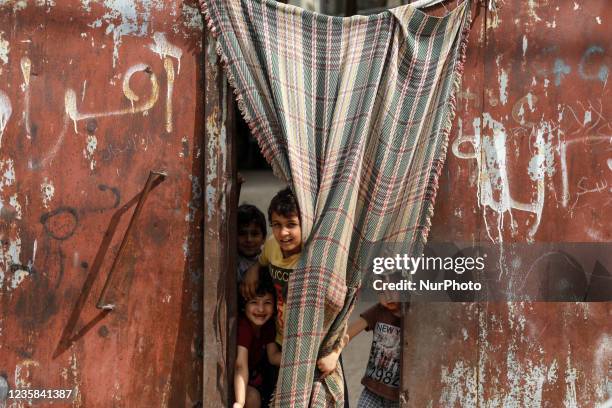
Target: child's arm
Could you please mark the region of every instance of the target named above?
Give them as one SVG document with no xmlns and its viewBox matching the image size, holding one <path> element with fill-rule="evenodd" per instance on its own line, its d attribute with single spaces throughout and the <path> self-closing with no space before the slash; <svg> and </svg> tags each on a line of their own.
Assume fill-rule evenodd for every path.
<svg viewBox="0 0 612 408">
<path fill-rule="evenodd" d="M 235 392 L 235 403 L 233 404 L 233 408 L 243 408 L 245 404 L 248 381 L 248 349 L 243 346 L 237 346 L 237 356 L 235 364 L 234 386 Z"/>
<path fill-rule="evenodd" d="M 350 324 L 348 328 L 347 333 L 349 337 L 347 343 L 347 345 L 350 340 L 368 327 L 368 323 L 367 322 L 364 318 L 360 316 L 357 320 Z"/>
<path fill-rule="evenodd" d="M 242 284 L 240 286 L 241 295 L 246 299 L 250 299 L 255 297 L 256 292 L 258 283 L 259 273 L 260 264 L 256 262 L 253 266 L 249 267 L 245 273 Z"/>
<path fill-rule="evenodd" d="M 275 342 L 274 342 L 267 344 L 266 349 L 269 362 L 273 365 L 279 367 L 281 363 L 281 360 L 282 354 L 278 346 Z"/>
<path fill-rule="evenodd" d="M 339 357 L 343 349 L 349 343 L 351 339 L 362 331 L 367 328 L 367 322 L 361 316 L 357 320 L 350 324 L 346 334 L 343 338 L 338 347 L 325 357 L 320 358 L 317 362 L 317 367 L 322 373 L 321 377 L 323 378 L 332 373 L 336 368 Z"/>
</svg>

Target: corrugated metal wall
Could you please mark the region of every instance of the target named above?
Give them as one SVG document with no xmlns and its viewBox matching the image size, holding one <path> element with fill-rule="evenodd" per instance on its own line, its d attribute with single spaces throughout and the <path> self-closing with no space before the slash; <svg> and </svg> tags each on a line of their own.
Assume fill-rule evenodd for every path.
<svg viewBox="0 0 612 408">
<path fill-rule="evenodd" d="M 0 324 L 0 392 L 10 388 L 51 389 L 74 389 L 73 397 L 52 406 L 97 407 L 192 407 L 202 400 L 202 234 L 203 114 L 202 20 L 196 3 L 187 1 L 64 0 L 58 1 L 0 1 Z M 166 171 L 167 177 L 150 192 L 121 255 L 118 249 L 151 169 Z M 109 313 L 94 307 L 116 256 L 117 263 L 107 300 L 117 306 Z M 52 400 L 6 400 L 7 407 L 49 406 Z"/>
</svg>

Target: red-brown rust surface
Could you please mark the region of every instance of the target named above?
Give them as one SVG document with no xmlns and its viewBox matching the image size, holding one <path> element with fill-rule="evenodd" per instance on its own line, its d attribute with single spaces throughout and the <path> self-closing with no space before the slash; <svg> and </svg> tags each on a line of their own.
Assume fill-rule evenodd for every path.
<svg viewBox="0 0 612 408">
<path fill-rule="evenodd" d="M 543 2 L 497 0 L 497 15 L 482 12 L 475 22 L 445 170 L 440 184 L 431 236 L 434 241 L 487 242 L 499 247 L 508 242 L 581 242 L 594 243 L 611 241 L 610 210 L 612 205 L 611 104 L 609 77 L 612 66 L 612 44 L 609 30 L 612 13 L 607 1 L 576 2 L 551 0 Z M 612 309 L 609 303 L 501 303 L 413 305 L 405 322 L 404 370 L 410 407 L 520 407 L 592 407 L 612 397 L 609 390 L 612 355 Z M 511 262 L 515 254 L 507 254 L 502 262 L 507 282 L 521 283 L 529 266 Z"/>
<path fill-rule="evenodd" d="M 201 398 L 202 251 L 201 242 L 202 155 L 201 18 L 194 2 L 135 1 L 118 0 L 101 2 L 63 0 L 58 2 L 4 1 L 0 7 L 0 240 L 0 371 L 12 389 L 73 389 L 73 398 L 53 406 L 98 407 L 193 407 Z M 124 256 L 120 259 L 110 294 L 117 308 L 108 314 L 95 309 L 95 304 L 135 206 L 128 206 L 142 189 L 150 170 L 165 170 L 169 176 L 149 194 Z M 8 401 L 10 407 L 49 406 L 51 401 Z"/>
</svg>

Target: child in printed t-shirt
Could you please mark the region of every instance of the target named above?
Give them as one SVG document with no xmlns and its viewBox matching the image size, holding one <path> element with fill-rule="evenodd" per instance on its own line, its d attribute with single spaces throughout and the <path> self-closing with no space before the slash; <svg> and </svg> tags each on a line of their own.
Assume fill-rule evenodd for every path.
<svg viewBox="0 0 612 408">
<path fill-rule="evenodd" d="M 270 380 L 268 373 L 270 367 L 269 364 L 280 365 L 281 353 L 275 342 L 275 327 L 273 318 L 274 312 L 274 289 L 269 278 L 264 277 L 260 281 L 254 297 L 245 302 L 242 313 L 238 320 L 237 351 L 234 380 L 235 396 L 235 402 L 232 408 L 254 408 L 267 407 L 274 388 L 274 380 Z"/>
<path fill-rule="evenodd" d="M 246 273 L 241 288 L 242 295 L 247 299 L 252 297 L 257 284 L 259 273 L 259 266 L 268 266 L 276 291 L 277 316 L 276 321 L 276 342 L 282 346 L 285 317 L 285 307 L 289 277 L 298 262 L 302 248 L 301 223 L 297 201 L 291 190 L 287 188 L 278 192 L 272 199 L 269 207 L 268 214 L 273 236 L 266 241 L 258 263 L 249 269 Z"/>
<path fill-rule="evenodd" d="M 399 408 L 400 356 L 400 344 L 401 320 L 400 303 L 394 300 L 388 294 L 382 293 L 378 303 L 360 315 L 358 320 L 349 325 L 347 334 L 341 343 L 339 348 L 327 356 L 318 360 L 317 365 L 324 376 L 335 370 L 338 358 L 343 347 L 355 336 L 365 329 L 367 331 L 373 331 L 373 338 L 366 372 L 362 380 L 364 388 L 358 402 L 358 408 Z"/>
<path fill-rule="evenodd" d="M 265 216 L 257 207 L 248 204 L 244 204 L 238 207 L 237 223 L 238 235 L 237 243 L 238 251 L 238 259 L 237 263 L 238 273 L 238 283 L 242 282 L 245 273 L 250 267 L 256 263 L 261 251 L 267 233 Z"/>
</svg>

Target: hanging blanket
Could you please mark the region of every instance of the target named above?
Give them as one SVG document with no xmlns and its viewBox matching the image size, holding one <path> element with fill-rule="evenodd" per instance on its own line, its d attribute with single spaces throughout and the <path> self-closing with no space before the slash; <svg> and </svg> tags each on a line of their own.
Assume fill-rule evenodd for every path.
<svg viewBox="0 0 612 408">
<path fill-rule="evenodd" d="M 469 24 L 469 4 L 465 2 L 443 17 L 434 17 L 407 5 L 375 15 L 346 18 L 324 16 L 270 0 L 200 0 L 209 28 L 218 41 L 217 47 L 244 117 L 276 175 L 292 186 L 300 206 L 304 247 L 300 262 L 290 278 L 281 368 L 274 401 L 274 407 L 343 407 L 343 379 L 340 370 L 322 380 L 316 368 L 316 359 L 330 352 L 342 336 L 361 281 L 360 269 L 366 261 L 371 243 L 394 241 L 396 250 L 413 255 L 421 252 L 428 234 L 438 180 L 445 156 L 454 107 L 454 94 L 459 85 L 464 51 Z"/>
</svg>

